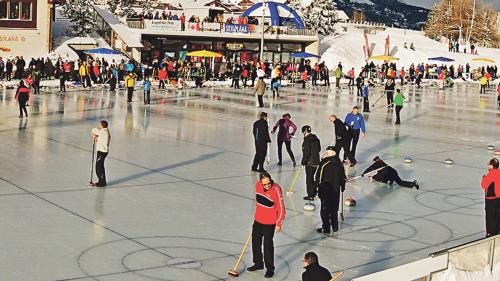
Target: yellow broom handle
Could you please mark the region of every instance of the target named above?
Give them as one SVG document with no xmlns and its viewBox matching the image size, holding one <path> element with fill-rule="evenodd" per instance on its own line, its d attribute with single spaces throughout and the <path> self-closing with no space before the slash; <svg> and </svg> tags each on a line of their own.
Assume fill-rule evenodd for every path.
<svg viewBox="0 0 500 281">
<path fill-rule="evenodd" d="M 302 169 L 302 167 L 300 167 L 296 174 L 294 178 L 291 186 L 289 190 L 289 192 L 292 192 L 293 190 L 293 188 L 298 178 L 298 176 L 299 176 Z"/>
<path fill-rule="evenodd" d="M 237 268 L 238 267 L 245 252 L 251 239 L 252 232 L 250 232 L 250 233 L 245 244 L 243 249 L 240 255 L 234 268 L 233 269 L 235 272 Z"/>
</svg>

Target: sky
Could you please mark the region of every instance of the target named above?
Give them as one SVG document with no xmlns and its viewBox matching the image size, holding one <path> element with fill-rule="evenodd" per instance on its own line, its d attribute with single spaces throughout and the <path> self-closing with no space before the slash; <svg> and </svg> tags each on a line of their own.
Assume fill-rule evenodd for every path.
<svg viewBox="0 0 500 281">
<path fill-rule="evenodd" d="M 412 5 L 424 7 L 429 8 L 435 3 L 439 1 L 440 0 L 402 0 L 406 3 Z M 494 8 L 498 10 L 500 9 L 500 0 L 482 0 L 487 3 L 492 3 Z"/>
</svg>

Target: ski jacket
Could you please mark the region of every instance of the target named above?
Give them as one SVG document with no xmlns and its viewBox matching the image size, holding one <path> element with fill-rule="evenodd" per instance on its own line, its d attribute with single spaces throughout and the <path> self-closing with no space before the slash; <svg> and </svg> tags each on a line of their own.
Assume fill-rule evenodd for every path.
<svg viewBox="0 0 500 281">
<path fill-rule="evenodd" d="M 402 94 L 400 93 L 396 93 L 394 100 L 394 105 L 399 106 L 403 106 L 404 102 L 404 98 Z"/>
<path fill-rule="evenodd" d="M 126 87 L 128 88 L 132 87 L 131 88 L 135 87 L 135 80 L 136 76 L 134 75 L 128 75 L 127 77 L 126 75 L 125 81 Z"/>
<path fill-rule="evenodd" d="M 273 182 L 271 188 L 266 191 L 259 180 L 256 184 L 256 207 L 254 216 L 254 220 L 260 224 L 282 226 L 286 213 L 283 199 L 282 195 L 282 191 L 279 185 Z"/>
<path fill-rule="evenodd" d="M 483 191 L 484 189 L 485 195 L 485 199 L 493 199 L 500 198 L 500 169 L 493 169 L 489 171 L 487 175 L 483 176 L 481 184 Z"/>
<path fill-rule="evenodd" d="M 318 166 L 320 162 L 320 155 L 321 148 L 320 141 L 317 137 L 317 136 L 313 134 L 308 134 L 304 139 L 302 146 L 303 157 L 301 163 L 301 165 L 306 166 L 306 165 L 311 166 Z"/>
<path fill-rule="evenodd" d="M 144 91 L 150 91 L 151 89 L 151 83 L 152 85 L 151 81 L 145 80 L 144 80 L 142 84 L 143 84 L 143 87 Z"/>
<path fill-rule="evenodd" d="M 273 132 L 275 132 L 279 127 L 278 135 L 278 139 L 281 139 L 285 141 L 289 141 L 291 140 L 291 136 L 295 134 L 297 127 L 290 119 L 280 119 L 280 120 L 276 122 L 275 126 L 273 128 Z M 289 130 L 289 129 L 291 126 L 293 130 L 291 134 Z"/>
<path fill-rule="evenodd" d="M 17 90 L 16 94 L 15 96 L 16 100 L 21 101 L 25 101 L 29 99 L 29 97 L 30 93 L 28 88 L 26 87 L 19 87 Z"/>
<path fill-rule="evenodd" d="M 318 186 L 318 194 L 320 199 L 328 201 L 329 198 L 336 198 L 335 194 L 339 194 L 339 193 L 344 191 L 346 182 L 347 181 L 343 164 L 338 156 L 332 157 L 327 157 L 323 159 L 320 163 L 315 176 L 315 181 Z"/>
<path fill-rule="evenodd" d="M 334 122 L 334 130 L 336 139 L 338 140 L 347 138 L 347 131 L 346 126 L 344 122 L 338 118 L 336 118 Z"/>
<path fill-rule="evenodd" d="M 355 115 L 352 112 L 346 115 L 344 123 L 351 129 L 356 130 L 362 129 L 361 130 L 364 134 L 366 131 L 364 120 L 363 116 L 359 113 Z"/>
<path fill-rule="evenodd" d="M 271 140 L 269 134 L 268 122 L 267 121 L 263 119 L 259 119 L 254 123 L 253 128 L 253 133 L 255 142 L 259 144 L 266 144 L 271 142 Z"/>
<path fill-rule="evenodd" d="M 264 95 L 266 87 L 266 86 L 265 82 L 261 79 L 259 79 L 256 84 L 255 87 L 255 93 L 260 96 Z"/>
</svg>

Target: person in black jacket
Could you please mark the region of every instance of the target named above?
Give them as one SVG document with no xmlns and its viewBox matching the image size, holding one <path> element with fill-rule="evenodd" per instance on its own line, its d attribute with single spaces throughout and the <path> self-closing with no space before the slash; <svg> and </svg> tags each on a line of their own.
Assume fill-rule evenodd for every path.
<svg viewBox="0 0 500 281">
<path fill-rule="evenodd" d="M 348 132 L 347 128 L 345 123 L 335 115 L 330 115 L 329 120 L 334 126 L 335 137 L 335 141 L 333 142 L 335 150 L 337 156 L 340 157 L 340 152 L 342 148 L 344 151 L 344 159 L 348 159 L 352 163 L 356 160 L 351 156 L 350 152 Z"/>
<path fill-rule="evenodd" d="M 304 136 L 304 140 L 302 146 L 303 157 L 301 163 L 301 165 L 305 167 L 307 196 L 302 199 L 307 200 L 313 200 L 316 195 L 316 188 L 314 182 L 314 175 L 318 166 L 320 162 L 319 154 L 321 150 L 320 140 L 313 134 L 310 132 L 312 131 L 310 126 L 307 125 L 302 127 L 302 132 Z"/>
<path fill-rule="evenodd" d="M 409 181 L 405 181 L 400 178 L 397 171 L 392 167 L 387 164 L 381 159 L 377 155 L 373 160 L 373 164 L 366 169 L 362 174 L 363 177 L 367 174 L 376 170 L 378 170 L 375 175 L 372 175 L 368 177 L 370 180 L 374 180 L 378 182 L 384 183 L 388 183 L 391 185 L 395 182 L 402 187 L 419 189 L 419 184 L 415 179 L 413 182 Z"/>
<path fill-rule="evenodd" d="M 323 158 L 316 173 L 315 181 L 318 187 L 318 196 L 321 201 L 321 208 L 320 213 L 322 221 L 322 228 L 317 229 L 317 232 L 325 234 L 330 234 L 330 226 L 336 233 L 338 230 L 338 213 L 340 197 L 340 192 L 344 192 L 346 181 L 345 169 L 340 159 L 336 154 L 334 146 L 329 146 L 326 150 Z"/>
<path fill-rule="evenodd" d="M 302 275 L 302 281 L 329 281 L 332 277 L 330 272 L 325 268 L 319 265 L 319 262 L 317 254 L 313 252 L 309 252 L 305 254 L 304 261 L 304 267 L 306 271 Z"/>
<path fill-rule="evenodd" d="M 395 83 L 393 79 L 389 78 L 386 83 L 385 88 L 386 95 L 387 99 L 387 106 L 393 108 L 393 100 L 395 88 Z"/>
<path fill-rule="evenodd" d="M 22 80 L 21 79 L 18 89 L 17 89 L 15 97 L 18 102 L 19 106 L 19 111 L 20 113 L 19 118 L 23 118 L 23 111 L 25 115 L 27 117 L 29 116 L 28 115 L 26 107 L 26 103 L 28 102 L 29 98 L 29 90 L 25 85 L 24 81 Z"/>
<path fill-rule="evenodd" d="M 235 65 L 235 67 L 233 71 L 232 78 L 232 87 L 234 87 L 234 89 L 239 89 L 240 87 L 239 83 L 240 77 L 242 73 L 242 71 L 240 65 Z"/>
<path fill-rule="evenodd" d="M 265 158 L 267 153 L 268 145 L 270 145 L 271 141 L 269 134 L 269 131 L 267 119 L 268 117 L 266 112 L 260 112 L 260 119 L 256 121 L 253 125 L 253 132 L 255 143 L 256 152 L 251 170 L 255 172 L 265 172 L 264 167 Z"/>
</svg>

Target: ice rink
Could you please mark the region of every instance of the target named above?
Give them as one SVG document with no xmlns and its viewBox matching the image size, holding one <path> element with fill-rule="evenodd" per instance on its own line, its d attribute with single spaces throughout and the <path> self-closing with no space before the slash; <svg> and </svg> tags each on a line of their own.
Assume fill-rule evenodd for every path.
<svg viewBox="0 0 500 281">
<path fill-rule="evenodd" d="M 251 228 L 254 208 L 254 188 L 258 175 L 250 171 L 254 150 L 251 128 L 259 113 L 251 90 L 212 89 L 152 92 L 152 106 L 143 106 L 141 91 L 137 88 L 133 103 L 127 105 L 123 89 L 117 94 L 96 88 L 91 91 L 72 89 L 65 94 L 45 91 L 32 99 L 28 119 L 19 119 L 13 90 L 1 90 L 0 95 L 0 211 L 0 280 L 13 281 L 69 280 L 90 281 L 184 280 L 188 281 L 231 280 L 227 273 L 234 265 Z M 304 252 L 314 251 L 319 254 L 321 264 L 331 271 L 345 271 L 342 281 L 422 258 L 435 251 L 485 237 L 483 195 L 480 185 L 482 175 L 486 173 L 486 163 L 494 154 L 486 148 L 493 143 L 500 150 L 500 115 L 492 87 L 487 96 L 479 97 L 478 85 L 456 84 L 455 88 L 440 91 L 433 87 L 415 90 L 413 86 L 405 86 L 406 103 L 402 112 L 402 125 L 394 126 L 394 113 L 382 108 L 386 102 L 383 98 L 371 113 L 365 115 L 368 131 L 358 145 L 358 165 L 348 171 L 350 176 L 359 175 L 377 154 L 396 169 L 403 179 L 418 179 L 420 190 L 377 184 L 360 178 L 347 186 L 345 195 L 357 199 L 358 206 L 345 208 L 345 221 L 338 232 L 328 237 L 316 233 L 315 228 L 322 226 L 318 211 L 304 212 L 305 175 L 300 176 L 295 187 L 295 195 L 285 196 L 287 213 L 282 232 L 275 236 L 276 274 L 272 280 L 301 280 Z M 271 126 L 287 111 L 299 127 L 308 123 L 321 140 L 323 149 L 332 141 L 333 132 L 328 120 L 329 113 L 343 118 L 355 104 L 363 105 L 348 90 L 302 89 L 290 87 L 283 90 L 280 100 L 272 101 L 268 90 L 265 103 Z M 101 189 L 89 187 L 92 147 L 90 131 L 102 119 L 109 120 L 111 136 L 110 153 L 105 163 L 109 187 Z M 284 166 L 277 167 L 277 144 L 273 141 L 271 163 L 267 168 L 284 191 L 289 188 L 296 171 L 284 150 Z M 264 272 L 248 273 L 243 270 L 253 264 L 250 246 L 238 269 L 243 272 L 237 280 L 263 280 Z M 298 161 L 302 158 L 300 136 L 291 143 Z M 382 93 L 372 88 L 370 100 L 373 104 Z M 448 166 L 442 163 L 447 158 L 453 159 L 454 165 Z M 407 156 L 415 161 L 411 164 L 402 163 Z"/>
</svg>

